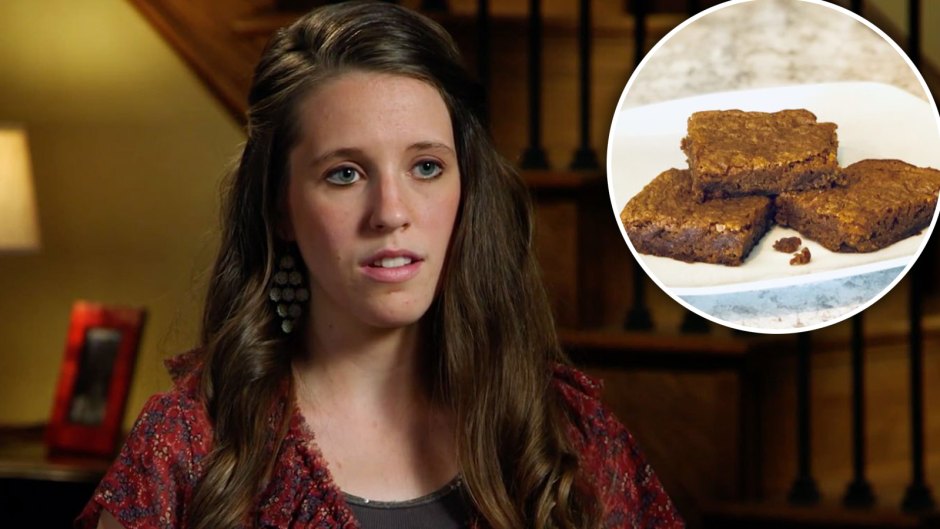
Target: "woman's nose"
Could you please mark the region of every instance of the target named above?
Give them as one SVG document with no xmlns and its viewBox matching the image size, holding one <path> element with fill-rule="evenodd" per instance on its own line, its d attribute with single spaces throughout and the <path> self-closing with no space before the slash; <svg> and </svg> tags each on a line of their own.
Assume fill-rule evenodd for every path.
<svg viewBox="0 0 940 529">
<path fill-rule="evenodd" d="M 380 175 L 372 180 L 373 186 L 370 197 L 371 205 L 369 224 L 372 229 L 379 231 L 392 231 L 410 225 L 411 221 L 403 187 L 402 176 L 390 173 Z"/>
</svg>

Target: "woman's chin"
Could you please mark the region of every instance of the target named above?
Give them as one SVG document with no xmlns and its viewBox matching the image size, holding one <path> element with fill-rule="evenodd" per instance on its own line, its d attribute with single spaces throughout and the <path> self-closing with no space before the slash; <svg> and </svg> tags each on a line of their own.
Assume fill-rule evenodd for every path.
<svg viewBox="0 0 940 529">
<path fill-rule="evenodd" d="M 395 303 L 385 303 L 374 306 L 368 306 L 360 315 L 360 319 L 369 326 L 384 329 L 392 329 L 412 326 L 418 323 L 424 316 L 430 306 L 429 302 L 420 302 L 412 300 Z"/>
<path fill-rule="evenodd" d="M 393 329 L 409 327 L 417 324 L 423 316 L 423 313 L 418 314 L 402 313 L 397 312 L 395 313 L 384 313 L 371 315 L 371 317 L 365 320 L 368 325 L 375 328 L 392 330 Z"/>
</svg>

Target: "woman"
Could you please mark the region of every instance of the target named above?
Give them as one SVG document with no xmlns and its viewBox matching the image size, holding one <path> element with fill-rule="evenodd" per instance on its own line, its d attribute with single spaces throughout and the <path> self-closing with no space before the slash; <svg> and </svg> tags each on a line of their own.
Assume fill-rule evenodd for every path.
<svg viewBox="0 0 940 529">
<path fill-rule="evenodd" d="M 493 150 L 478 117 L 482 94 L 465 72 L 453 42 L 438 24 L 388 3 L 348 3 L 320 8 L 275 35 L 256 69 L 249 98 L 248 139 L 228 192 L 221 244 L 205 307 L 201 348 L 173 361 L 175 389 L 149 399 L 121 454 L 77 522 L 79 527 L 374 527 L 470 527 L 515 528 L 681 527 L 682 523 L 625 429 L 599 403 L 596 383 L 564 364 L 531 247 L 531 213 L 527 193 L 517 174 Z"/>
</svg>

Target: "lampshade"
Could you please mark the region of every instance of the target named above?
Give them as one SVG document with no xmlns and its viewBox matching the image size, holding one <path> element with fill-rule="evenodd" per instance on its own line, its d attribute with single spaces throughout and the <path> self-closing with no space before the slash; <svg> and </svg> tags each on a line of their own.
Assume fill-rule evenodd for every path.
<svg viewBox="0 0 940 529">
<path fill-rule="evenodd" d="M 37 212 L 26 132 L 22 127 L 0 125 L 0 252 L 25 252 L 39 250 L 40 242 Z"/>
</svg>

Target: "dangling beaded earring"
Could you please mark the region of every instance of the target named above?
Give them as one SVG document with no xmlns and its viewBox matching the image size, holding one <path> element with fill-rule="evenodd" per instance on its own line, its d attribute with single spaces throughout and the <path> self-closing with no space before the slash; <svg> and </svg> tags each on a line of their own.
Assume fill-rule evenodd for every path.
<svg viewBox="0 0 940 529">
<path fill-rule="evenodd" d="M 282 319 L 280 327 L 283 333 L 289 334 L 293 331 L 296 322 L 302 314 L 301 304 L 309 299 L 309 291 L 303 283 L 304 277 L 296 265 L 296 260 L 293 255 L 285 254 L 279 258 L 278 268 L 273 277 L 273 284 L 269 291 L 269 299 L 274 303 L 277 315 Z"/>
</svg>

